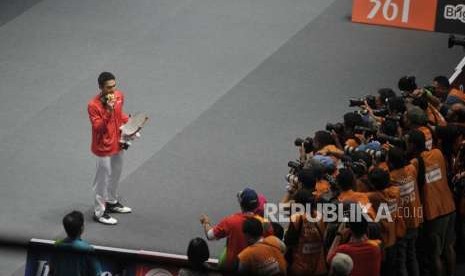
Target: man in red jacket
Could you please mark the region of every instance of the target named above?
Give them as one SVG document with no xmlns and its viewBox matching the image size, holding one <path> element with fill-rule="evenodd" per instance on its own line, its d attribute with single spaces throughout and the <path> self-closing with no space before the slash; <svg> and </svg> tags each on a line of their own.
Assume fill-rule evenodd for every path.
<svg viewBox="0 0 465 276">
<path fill-rule="evenodd" d="M 121 150 L 120 141 L 121 132 L 119 128 L 128 121 L 128 116 L 123 111 L 124 96 L 122 92 L 116 89 L 116 84 L 115 77 L 112 73 L 106 72 L 102 72 L 98 78 L 98 82 L 100 90 L 99 94 L 93 97 L 88 104 L 88 113 L 92 128 L 92 141 L 91 150 L 97 157 L 97 170 L 93 185 L 95 193 L 94 218 L 97 222 L 112 225 L 116 224 L 117 220 L 109 215 L 110 212 L 119 213 L 130 213 L 131 209 L 121 204 L 118 200 L 117 189 L 122 169 L 122 157 L 123 151 Z"/>
</svg>

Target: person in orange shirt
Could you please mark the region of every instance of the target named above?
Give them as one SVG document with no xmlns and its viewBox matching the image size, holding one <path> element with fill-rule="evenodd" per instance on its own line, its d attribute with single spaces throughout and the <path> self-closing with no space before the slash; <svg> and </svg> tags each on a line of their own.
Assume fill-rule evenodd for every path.
<svg viewBox="0 0 465 276">
<path fill-rule="evenodd" d="M 373 208 L 379 212 L 380 208 L 386 208 L 390 215 L 390 218 L 382 219 L 379 221 L 385 256 L 382 265 L 382 275 L 396 275 L 396 242 L 398 237 L 402 237 L 405 233 L 405 227 L 403 219 L 397 215 L 398 209 L 400 202 L 400 188 L 397 186 L 391 185 L 390 180 L 389 173 L 382 169 L 376 168 L 369 173 L 369 181 L 375 190 L 367 193 L 369 200 L 373 204 Z M 400 232 L 396 231 L 399 229 L 403 230 Z"/>
<path fill-rule="evenodd" d="M 425 145 L 425 138 L 422 132 L 417 130 L 413 130 L 408 133 L 407 144 L 408 151 L 413 158 L 411 162 L 418 171 L 418 183 L 424 214 L 424 231 L 423 236 L 425 243 L 425 266 L 421 265 L 421 269 L 428 267 L 432 275 L 442 275 L 445 271 L 441 258 L 444 254 L 447 264 L 447 269 L 449 274 L 454 273 L 455 269 L 455 252 L 454 248 L 455 240 L 455 206 L 453 196 L 448 184 L 445 159 L 439 149 L 426 150 Z M 431 264 L 429 268 L 427 264 Z"/>
<path fill-rule="evenodd" d="M 399 214 L 405 222 L 406 232 L 405 236 L 397 241 L 397 251 L 398 261 L 396 265 L 398 275 L 405 276 L 410 275 L 415 276 L 419 276 L 419 269 L 416 252 L 416 242 L 418 235 L 418 230 L 422 220 L 422 209 L 417 181 L 417 171 L 414 166 L 408 163 L 405 153 L 401 148 L 393 147 L 388 152 L 387 161 L 390 171 L 390 182 L 400 188 L 400 197 Z"/>
<path fill-rule="evenodd" d="M 339 202 L 344 203 L 357 203 L 364 207 L 368 207 L 367 212 L 370 218 L 374 219 L 376 215 L 375 211 L 372 207 L 367 194 L 359 192 L 354 191 L 355 179 L 354 175 L 351 170 L 347 169 L 340 169 L 338 174 L 336 178 L 337 184 L 340 190 L 340 193 L 338 197 Z"/>
<path fill-rule="evenodd" d="M 284 243 L 275 236 L 269 236 L 264 239 L 262 235 L 263 231 L 262 223 L 254 218 L 247 218 L 243 224 L 242 230 L 247 242 L 248 246 L 238 254 L 237 258 L 238 260 L 237 270 L 239 274 L 244 275 L 282 276 L 287 275 L 286 268 L 287 264 L 284 257 L 285 247 Z"/>
</svg>

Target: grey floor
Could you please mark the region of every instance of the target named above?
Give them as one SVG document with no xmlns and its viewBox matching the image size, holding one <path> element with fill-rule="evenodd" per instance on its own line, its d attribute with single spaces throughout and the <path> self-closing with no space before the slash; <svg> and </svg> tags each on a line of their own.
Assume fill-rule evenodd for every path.
<svg viewBox="0 0 465 276">
<path fill-rule="evenodd" d="M 202 0 L 74 1 L 52 0 L 33 1 L 21 1 L 23 9 L 9 3 L 0 11 L 0 127 L 0 240 L 24 243 L 31 237 L 53 239 L 63 235 L 60 224 L 61 216 L 74 209 L 84 211 L 88 217 L 85 238 L 96 244 L 179 253 L 183 253 L 190 238 L 203 235 L 197 219 L 201 213 L 208 213 L 215 222 L 238 209 L 234 194 L 245 186 L 251 186 L 267 196 L 270 201 L 278 200 L 284 191 L 283 177 L 287 171 L 286 163 L 297 155 L 291 143 L 295 137 L 308 135 L 323 127 L 325 123 L 338 121 L 347 109 L 347 98 L 372 93 L 381 87 L 393 86 L 401 75 L 416 75 L 420 84 L 427 84 L 437 74 L 449 75 L 464 53 L 459 49 L 448 50 L 446 46 L 447 35 L 443 34 L 369 26 L 350 23 L 351 2 L 320 0 Z M 104 69 L 117 74 L 119 87 L 126 92 L 126 112 L 146 111 L 151 119 L 139 141 L 126 153 L 124 173 L 120 189 L 122 200 L 134 209 L 134 214 L 118 216 L 120 224 L 113 228 L 91 223 L 92 194 L 91 185 L 96 162 L 89 151 L 90 129 L 86 112 L 86 101 L 96 93 L 96 76 Z M 24 252 L 8 253 L 11 249 L 0 249 L 0 275 L 8 275 L 19 270 L 24 263 Z M 224 242 L 210 243 L 213 255 L 217 255 Z"/>
</svg>

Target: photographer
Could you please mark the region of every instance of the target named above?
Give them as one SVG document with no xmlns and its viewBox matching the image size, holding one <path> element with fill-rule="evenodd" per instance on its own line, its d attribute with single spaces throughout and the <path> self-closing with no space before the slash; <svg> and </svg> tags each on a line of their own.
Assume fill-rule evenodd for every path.
<svg viewBox="0 0 465 276">
<path fill-rule="evenodd" d="M 392 220 L 387 219 L 383 219 L 379 221 L 381 235 L 384 249 L 385 257 L 382 266 L 382 276 L 392 275 L 396 275 L 395 267 L 396 255 L 396 241 L 398 237 L 400 238 L 405 235 L 405 224 L 403 218 L 397 215 L 398 207 L 400 204 L 400 188 L 397 186 L 391 185 L 389 173 L 383 169 L 377 168 L 369 172 L 369 180 L 371 185 L 375 190 L 367 193 L 367 194 L 370 201 L 373 205 L 374 210 L 379 210 L 382 204 L 386 204 L 388 208 Z"/>
<path fill-rule="evenodd" d="M 314 147 L 315 148 L 314 155 L 330 156 L 334 160 L 336 167 L 338 166 L 340 161 L 340 157 L 344 155 L 344 151 L 336 146 L 336 142 L 331 133 L 327 131 L 317 131 L 313 139 Z"/>
<path fill-rule="evenodd" d="M 288 182 L 287 191 L 283 198 L 281 199 L 281 203 L 287 203 L 294 199 L 295 195 L 302 190 L 306 190 L 310 192 L 310 193 L 314 191 L 316 182 L 314 174 L 312 168 L 297 168 L 299 169 L 292 168 L 290 172 L 286 177 Z"/>
<path fill-rule="evenodd" d="M 435 136 L 434 130 L 427 124 L 427 117 L 424 111 L 420 108 L 416 106 L 411 106 L 407 111 L 405 124 L 408 130 L 417 130 L 422 132 L 425 137 L 425 148 L 430 150 L 437 146 L 437 142 Z"/>
<path fill-rule="evenodd" d="M 419 270 L 416 252 L 416 248 L 415 244 L 418 236 L 418 230 L 422 221 L 422 217 L 420 195 L 417 180 L 417 171 L 413 165 L 408 162 L 404 151 L 397 147 L 389 149 L 387 161 L 390 171 L 390 179 L 392 183 L 400 188 L 400 196 L 399 215 L 402 216 L 405 223 L 406 231 L 405 236 L 397 241 L 397 256 L 398 260 L 396 265 L 398 275 L 406 275 L 419 276 Z"/>
<path fill-rule="evenodd" d="M 356 192 L 367 192 L 373 189 L 370 184 L 368 180 L 368 172 L 372 165 L 372 158 L 370 154 L 366 152 L 362 151 L 357 151 L 352 154 L 352 161 L 350 166 L 356 177 Z"/>
<path fill-rule="evenodd" d="M 438 94 L 439 94 L 441 101 L 447 106 L 452 106 L 453 104 L 460 103 L 465 105 L 465 95 L 464 91 L 454 88 L 450 85 L 448 78 L 443 76 L 438 76 L 434 78 L 433 82 L 434 92 Z"/>
<path fill-rule="evenodd" d="M 364 126 L 365 124 L 361 115 L 355 112 L 350 112 L 345 114 L 343 118 L 344 120 L 344 137 L 339 137 L 339 141 L 343 141 L 344 142 L 344 146 L 356 147 L 360 145 L 360 141 L 355 136 L 355 128 L 358 126 Z M 328 131 L 328 126 L 327 129 Z"/>
<path fill-rule="evenodd" d="M 354 191 L 355 183 L 355 177 L 350 169 L 340 169 L 336 179 L 339 190 L 341 191 L 338 197 L 339 202 L 344 203 L 357 203 L 363 206 L 369 206 L 370 201 L 367 194 L 359 192 Z M 375 218 L 376 214 L 372 207 L 369 207 L 367 211 L 368 215 L 373 219 Z"/>
<path fill-rule="evenodd" d="M 428 123 L 433 126 L 443 126 L 447 125 L 447 122 L 442 114 L 431 104 L 430 104 L 428 96 L 431 93 L 427 93 L 425 89 L 416 89 L 412 94 L 413 99 L 412 99 L 411 103 L 421 108 L 426 114 L 428 119 Z"/>
<path fill-rule="evenodd" d="M 296 193 L 296 203 L 302 204 L 305 208 L 304 214 L 296 214 L 292 215 L 290 224 L 285 236 L 285 242 L 288 249 L 286 256 L 289 266 L 288 271 L 290 275 L 326 275 L 327 269 L 325 260 L 324 239 L 326 227 L 322 219 L 317 222 L 309 221 L 306 216 L 310 214 L 313 219 L 317 217 L 316 201 L 308 191 L 303 190 Z"/>
<path fill-rule="evenodd" d="M 446 163 L 443 155 L 439 149 L 427 150 L 425 146 L 425 138 L 422 132 L 417 130 L 413 130 L 408 133 L 407 146 L 408 152 L 412 159 L 411 162 L 418 171 L 418 177 L 417 181 L 423 206 L 424 214 L 424 221 L 423 230 L 421 235 L 423 248 L 422 258 L 420 258 L 423 262 L 420 267 L 433 275 L 441 275 L 446 271 L 442 262 L 441 256 L 445 257 L 447 265 L 447 270 L 450 272 L 455 271 L 455 252 L 454 248 L 455 238 L 455 206 L 452 193 L 449 187 L 447 177 Z"/>
<path fill-rule="evenodd" d="M 418 87 L 416 83 L 416 78 L 413 76 L 404 76 L 400 78 L 398 82 L 398 87 L 401 92 L 402 92 L 402 96 L 405 98 L 410 97 L 411 95 Z"/>
</svg>

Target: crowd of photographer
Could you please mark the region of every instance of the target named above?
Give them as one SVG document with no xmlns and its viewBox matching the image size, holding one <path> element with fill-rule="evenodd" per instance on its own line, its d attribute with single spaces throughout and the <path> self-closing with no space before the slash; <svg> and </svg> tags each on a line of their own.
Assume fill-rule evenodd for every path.
<svg viewBox="0 0 465 276">
<path fill-rule="evenodd" d="M 298 160 L 289 162 L 290 171 L 286 178 L 289 186 L 280 203 L 299 204 L 308 209 L 306 213 L 295 213 L 290 216 L 290 222 L 284 235 L 280 224 L 263 219 L 265 199 L 249 187 L 238 194 L 241 211 L 225 218 L 218 225 L 212 225 L 207 216 L 202 216 L 201 223 L 209 240 L 227 238 L 226 250 L 220 259 L 220 267 L 236 274 L 261 275 L 455 275 L 456 248 L 462 248 L 465 241 L 465 193 L 465 93 L 450 86 L 447 77 L 439 76 L 432 81 L 432 86 L 418 88 L 414 77 L 402 77 L 398 82 L 399 93 L 387 88 L 378 90 L 377 95 L 350 100 L 350 106 L 358 109 L 345 114 L 341 123 L 327 124 L 325 130 L 318 131 L 311 137 L 294 140 L 299 152 Z M 331 222 L 311 219 L 319 216 L 318 204 L 342 205 L 344 214 L 347 206 L 361 206 L 364 213 L 361 219 Z M 388 211 L 389 217 L 376 220 L 381 208 Z"/>
<path fill-rule="evenodd" d="M 280 203 L 290 209 L 289 222 L 283 230 L 283 222 L 270 217 L 266 198 L 251 188 L 245 188 L 237 194 L 240 210 L 224 218 L 217 224 L 212 224 L 208 216 L 202 214 L 200 221 L 208 240 L 226 239 L 226 247 L 219 259 L 219 271 L 208 264 L 209 250 L 205 239 L 195 238 L 190 242 L 187 254 L 190 266 L 179 271 L 179 275 L 349 275 L 355 276 L 428 275 L 434 276 L 455 275 L 456 251 L 465 247 L 465 92 L 451 87 L 446 77 L 437 76 L 431 86 L 418 88 L 414 77 L 402 77 L 397 85 L 402 94 L 398 95 L 391 89 L 380 89 L 376 96 L 350 100 L 350 106 L 358 109 L 344 115 L 341 123 L 327 124 L 326 129 L 315 132 L 312 138 L 297 138 L 294 143 L 298 151 L 298 160 L 288 162 L 289 172 L 286 176 L 287 190 Z M 56 243 L 56 249 L 61 251 L 50 261 L 50 275 L 100 275 L 102 270 L 91 246 L 80 238 L 84 228 L 83 213 L 74 211 L 64 217 L 62 222 L 68 237 Z M 329 220 L 321 206 L 334 206 L 337 214 L 342 214 L 342 220 Z M 351 213 L 355 208 L 361 216 Z"/>
</svg>

